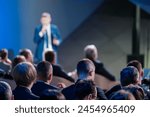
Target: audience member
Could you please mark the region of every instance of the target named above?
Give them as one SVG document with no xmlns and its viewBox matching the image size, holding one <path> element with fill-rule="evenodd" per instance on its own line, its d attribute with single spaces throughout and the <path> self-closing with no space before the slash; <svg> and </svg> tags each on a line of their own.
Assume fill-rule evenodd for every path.
<svg viewBox="0 0 150 117">
<path fill-rule="evenodd" d="M 93 100 L 97 99 L 97 93 L 96 86 L 92 80 L 79 80 L 75 85 L 75 90 L 74 88 L 75 92 L 75 98 L 78 100 Z"/>
<path fill-rule="evenodd" d="M 54 76 L 58 76 L 62 78 L 66 78 L 64 79 L 68 80 L 72 82 L 75 82 L 75 80 L 66 73 L 61 67 L 62 66 L 56 65 L 56 57 L 54 52 L 52 51 L 46 51 L 45 54 L 45 60 L 51 63 L 53 68 L 53 74 Z"/>
<path fill-rule="evenodd" d="M 138 85 L 139 79 L 139 73 L 137 69 L 138 68 L 132 67 L 134 66 L 130 66 L 125 68 L 121 71 L 120 76 L 121 76 L 120 81 L 122 86 L 127 86 L 131 84 L 136 85 Z"/>
<path fill-rule="evenodd" d="M 8 83 L 1 81 L 0 82 L 0 100 L 13 100 L 14 98 L 12 94 L 12 92 L 11 88 Z"/>
<path fill-rule="evenodd" d="M 2 49 L 0 53 L 1 58 L 0 65 L 0 69 L 4 70 L 7 74 L 8 73 L 11 71 L 11 62 L 8 58 L 8 51 L 6 49 Z"/>
<path fill-rule="evenodd" d="M 87 45 L 84 50 L 85 56 L 85 57 L 89 59 L 94 63 L 95 67 L 95 73 L 103 76 L 108 79 L 112 81 L 116 81 L 115 77 L 105 68 L 103 63 L 102 62 L 98 60 L 98 54 L 97 49 L 95 45 Z"/>
<path fill-rule="evenodd" d="M 25 57 L 21 55 L 18 55 L 13 59 L 12 64 L 12 69 L 17 65 L 20 63 L 25 62 L 26 62 L 26 58 Z"/>
<path fill-rule="evenodd" d="M 12 63 L 10 59 L 8 57 L 8 50 L 7 49 L 3 49 L 1 50 L 0 51 L 0 56 L 1 60 L 2 60 L 11 65 Z"/>
<path fill-rule="evenodd" d="M 39 96 L 41 96 L 42 92 L 47 89 L 53 89 L 57 90 L 58 88 L 51 85 L 50 84 L 52 80 L 53 74 L 53 70 L 52 66 L 49 62 L 45 61 L 40 62 L 37 66 L 37 80 L 35 84 L 33 85 L 32 90 L 33 93 Z"/>
<path fill-rule="evenodd" d="M 142 84 L 142 80 L 144 75 L 144 71 L 143 70 L 142 65 L 139 61 L 135 60 L 131 61 L 130 61 L 127 66 L 132 66 L 136 67 L 139 73 L 138 86 L 139 84 L 140 88 L 141 86 L 144 91 L 145 95 L 145 99 L 150 99 L 150 92 L 149 92 L 144 88 L 143 88 Z"/>
<path fill-rule="evenodd" d="M 81 80 L 93 80 L 94 82 L 95 72 L 95 67 L 92 61 L 88 59 L 84 59 L 80 61 L 79 61 L 77 65 L 77 69 L 78 79 L 76 83 Z M 71 100 L 75 99 L 75 91 L 74 93 L 75 89 L 75 84 L 72 85 L 68 87 L 63 89 L 62 92 L 65 96 L 67 100 Z M 98 87 L 96 87 L 97 91 L 97 99 L 102 100 L 103 100 L 107 99 L 102 89 Z"/>
<path fill-rule="evenodd" d="M 31 88 L 33 85 L 36 79 L 37 75 L 36 70 L 32 64 L 28 62 L 22 62 L 24 63 L 19 63 L 13 70 L 13 77 L 17 85 L 17 86 L 13 92 L 14 96 L 14 99 L 17 100 L 35 100 L 39 99 L 39 97 L 32 93 Z"/>
<path fill-rule="evenodd" d="M 60 91 L 56 90 L 52 90 L 48 89 L 44 91 L 43 92 L 41 96 L 40 95 L 40 100 L 65 100 L 65 97 Z"/>
<path fill-rule="evenodd" d="M 27 62 L 33 63 L 33 55 L 30 49 L 23 49 L 21 50 L 20 51 L 20 55 L 24 56 L 25 57 Z"/>
</svg>

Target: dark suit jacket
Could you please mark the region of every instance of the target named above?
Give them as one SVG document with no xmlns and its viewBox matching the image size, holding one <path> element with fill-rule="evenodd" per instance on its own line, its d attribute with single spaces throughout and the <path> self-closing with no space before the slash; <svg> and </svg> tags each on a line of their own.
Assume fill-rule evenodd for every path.
<svg viewBox="0 0 150 117">
<path fill-rule="evenodd" d="M 14 89 L 16 90 L 13 90 L 14 99 L 17 100 L 37 100 L 40 98 L 34 94 L 27 88 L 19 86 L 18 86 Z"/>
<path fill-rule="evenodd" d="M 68 74 L 58 65 L 52 65 L 53 69 L 53 75 L 56 76 L 63 78 L 70 81 L 71 82 L 75 82 L 75 81 L 72 77 L 68 76 Z"/>
<path fill-rule="evenodd" d="M 66 100 L 76 100 L 75 93 L 75 84 L 72 85 L 68 87 L 63 89 L 62 92 L 63 94 L 66 98 Z M 101 88 L 97 87 L 97 99 L 100 100 L 107 100 L 107 98 L 104 93 L 104 92 Z M 77 80 L 77 82 L 78 82 L 78 81 Z"/>
<path fill-rule="evenodd" d="M 41 32 L 42 26 L 43 25 L 40 25 L 36 27 L 34 37 L 34 43 L 38 44 L 37 45 L 35 56 L 35 58 L 39 61 L 41 61 L 43 56 L 42 53 L 43 55 L 44 43 L 45 41 L 48 42 L 48 36 L 46 34 L 41 38 L 39 35 L 40 30 Z M 57 26 L 53 24 L 51 24 L 51 38 L 53 43 L 53 39 L 55 38 L 59 40 L 61 42 L 62 41 L 61 36 L 60 34 Z M 52 43 L 53 48 L 54 51 L 57 51 L 57 46 Z"/>
<path fill-rule="evenodd" d="M 106 95 L 108 99 L 112 99 L 110 98 L 118 91 L 122 89 L 121 85 L 119 84 L 112 87 L 112 88 L 108 90 L 105 94 Z"/>
<path fill-rule="evenodd" d="M 41 96 L 42 92 L 47 89 L 53 89 L 58 90 L 58 88 L 45 83 L 46 82 L 41 81 L 37 81 L 33 86 L 32 89 L 31 89 L 34 94 L 38 96 Z"/>
<path fill-rule="evenodd" d="M 97 61 L 93 61 L 94 64 L 96 69 L 95 68 L 95 73 L 103 76 L 112 81 L 116 81 L 115 77 L 105 68 L 102 62 Z"/>
</svg>

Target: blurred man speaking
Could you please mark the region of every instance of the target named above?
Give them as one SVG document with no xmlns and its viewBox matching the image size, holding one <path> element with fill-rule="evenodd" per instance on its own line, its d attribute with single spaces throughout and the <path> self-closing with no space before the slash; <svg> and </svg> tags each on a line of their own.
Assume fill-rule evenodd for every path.
<svg viewBox="0 0 150 117">
<path fill-rule="evenodd" d="M 61 38 L 59 31 L 56 25 L 52 24 L 51 23 L 52 19 L 50 14 L 46 12 L 45 12 L 43 13 L 42 14 L 41 19 L 41 23 L 40 25 L 36 27 L 34 37 L 34 41 L 37 45 L 35 56 L 36 61 L 41 61 L 43 58 L 44 52 L 48 50 L 50 50 L 56 52 L 57 52 L 57 49 L 60 44 L 62 39 Z"/>
</svg>

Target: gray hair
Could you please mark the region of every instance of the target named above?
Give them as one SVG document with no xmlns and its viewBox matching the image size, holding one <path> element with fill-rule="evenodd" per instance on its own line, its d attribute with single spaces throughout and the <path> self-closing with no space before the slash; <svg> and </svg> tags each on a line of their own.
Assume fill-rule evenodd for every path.
<svg viewBox="0 0 150 117">
<path fill-rule="evenodd" d="M 95 45 L 87 45 L 84 49 L 85 57 L 91 60 L 93 60 L 97 59 L 98 55 L 98 53 L 97 49 Z"/>
</svg>

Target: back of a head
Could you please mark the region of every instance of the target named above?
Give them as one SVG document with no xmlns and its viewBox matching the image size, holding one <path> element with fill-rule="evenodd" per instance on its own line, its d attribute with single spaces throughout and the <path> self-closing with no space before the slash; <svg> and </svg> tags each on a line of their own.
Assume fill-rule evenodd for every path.
<svg viewBox="0 0 150 117">
<path fill-rule="evenodd" d="M 84 49 L 85 57 L 93 61 L 94 59 L 95 61 L 98 57 L 98 54 L 97 49 L 95 45 L 87 45 Z"/>
<path fill-rule="evenodd" d="M 135 100 L 135 97 L 132 95 L 133 94 L 129 92 L 124 90 L 121 90 L 117 92 L 111 97 L 110 101 L 111 100 Z"/>
<path fill-rule="evenodd" d="M 0 50 L 0 55 L 2 60 L 6 59 L 8 56 L 8 50 L 7 49 L 4 49 Z"/>
<path fill-rule="evenodd" d="M 83 76 L 87 76 L 87 78 L 90 74 L 90 72 L 95 73 L 95 67 L 92 61 L 88 59 L 84 59 L 80 61 L 79 61 L 77 65 L 77 73 L 79 77 L 85 75 Z M 94 77 L 94 76 L 95 75 L 91 76 Z M 85 79 L 86 79 L 86 78 L 85 77 Z M 93 79 L 94 79 L 94 78 L 93 77 Z"/>
<path fill-rule="evenodd" d="M 46 83 L 49 79 L 50 74 L 52 77 L 53 69 L 51 63 L 47 61 L 43 61 L 41 62 L 37 65 L 37 69 L 38 79 L 41 80 L 45 81 Z"/>
<path fill-rule="evenodd" d="M 122 86 L 127 86 L 131 84 L 137 84 L 138 82 L 139 77 L 139 73 L 137 69 L 135 67 L 131 66 L 125 68 L 121 71 L 120 76 L 120 81 Z"/>
<path fill-rule="evenodd" d="M 5 82 L 1 81 L 0 82 L 0 100 L 11 100 L 12 98 L 12 91 L 10 85 Z"/>
<path fill-rule="evenodd" d="M 51 63 L 51 64 L 55 63 L 55 52 L 51 51 L 46 51 L 45 54 L 45 61 L 47 61 Z"/>
<path fill-rule="evenodd" d="M 32 63 L 33 61 L 33 55 L 30 49 L 24 49 L 20 50 L 20 53 L 19 54 L 25 57 L 27 61 Z"/>
<path fill-rule="evenodd" d="M 75 85 L 75 95 L 76 99 L 81 100 L 91 100 L 96 99 L 97 96 L 97 92 L 95 83 L 91 80 L 82 80 L 78 81 Z"/>
<path fill-rule="evenodd" d="M 138 69 L 139 73 L 140 72 L 142 68 L 142 64 L 138 61 L 136 60 L 132 60 L 134 61 L 130 61 L 127 65 L 128 66 L 133 66 Z"/>
<path fill-rule="evenodd" d="M 53 90 L 47 89 L 49 90 L 45 90 L 40 97 L 40 100 L 65 100 L 65 98 L 63 94 L 59 91 L 55 90 Z"/>
<path fill-rule="evenodd" d="M 137 67 L 137 69 L 139 73 L 139 84 L 141 84 L 141 80 L 142 80 L 144 74 L 143 70 L 142 65 L 139 61 L 135 60 L 131 61 L 126 65 L 129 66 L 134 66 L 136 69 Z"/>
<path fill-rule="evenodd" d="M 22 86 L 27 87 L 33 84 L 36 79 L 37 73 L 35 68 L 31 63 L 27 62 L 22 62 L 24 63 L 20 63 L 17 65 L 16 66 L 13 70 L 12 72 L 13 76 L 13 77 L 15 81 L 18 86 Z"/>
<path fill-rule="evenodd" d="M 123 89 L 127 91 L 128 91 L 133 94 L 136 100 L 144 100 L 145 94 L 143 90 L 140 86 L 136 85 L 130 85 L 123 88 Z"/>
<path fill-rule="evenodd" d="M 12 63 L 12 68 L 13 68 L 18 64 L 24 62 L 26 62 L 26 60 L 24 56 L 20 55 L 19 55 L 15 57 Z"/>
</svg>

